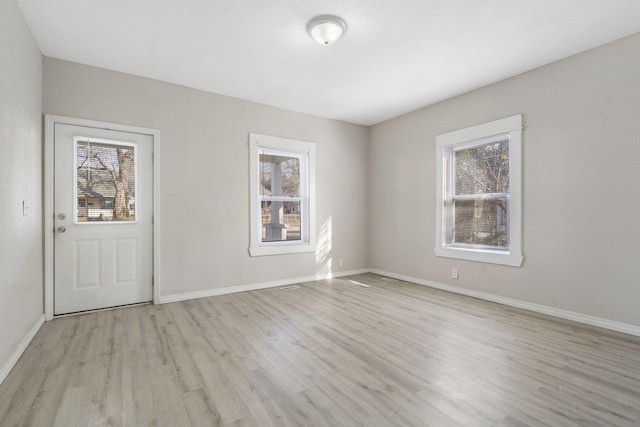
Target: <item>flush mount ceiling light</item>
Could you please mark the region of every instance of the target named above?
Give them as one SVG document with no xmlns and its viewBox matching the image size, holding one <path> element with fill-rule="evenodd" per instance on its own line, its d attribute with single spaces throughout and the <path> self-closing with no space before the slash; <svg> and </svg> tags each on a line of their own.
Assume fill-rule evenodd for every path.
<svg viewBox="0 0 640 427">
<path fill-rule="evenodd" d="M 323 45 L 330 45 L 337 41 L 343 34 L 346 30 L 346 23 L 341 18 L 330 15 L 323 15 L 314 18 L 307 24 L 307 30 L 311 37 L 319 43 Z"/>
</svg>

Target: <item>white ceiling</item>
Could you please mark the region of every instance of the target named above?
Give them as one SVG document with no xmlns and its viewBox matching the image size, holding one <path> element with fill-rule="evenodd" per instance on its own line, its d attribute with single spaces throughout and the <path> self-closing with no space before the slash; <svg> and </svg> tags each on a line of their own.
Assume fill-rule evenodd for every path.
<svg viewBox="0 0 640 427">
<path fill-rule="evenodd" d="M 151 78 L 288 109 L 365 125 L 370 125 L 483 86 L 640 31 L 640 0 L 230 0 L 16 0 L 43 55 Z M 319 14 L 334 14 L 346 20 L 347 30 L 342 40 L 331 46 L 321 46 L 310 38 L 305 28 L 310 19 Z"/>
</svg>

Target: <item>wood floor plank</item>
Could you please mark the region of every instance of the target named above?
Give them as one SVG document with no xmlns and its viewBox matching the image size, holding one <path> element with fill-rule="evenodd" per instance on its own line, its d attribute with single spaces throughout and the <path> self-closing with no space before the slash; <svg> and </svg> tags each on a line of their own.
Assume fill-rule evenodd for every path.
<svg viewBox="0 0 640 427">
<path fill-rule="evenodd" d="M 309 282 L 292 289 L 274 288 L 156 306 L 149 305 L 98 312 L 57 319 L 44 325 L 0 388 L 0 426 L 258 426 L 262 427 L 329 426 L 640 426 L 640 338 L 621 334 L 371 274 L 363 274 L 344 278 Z"/>
</svg>

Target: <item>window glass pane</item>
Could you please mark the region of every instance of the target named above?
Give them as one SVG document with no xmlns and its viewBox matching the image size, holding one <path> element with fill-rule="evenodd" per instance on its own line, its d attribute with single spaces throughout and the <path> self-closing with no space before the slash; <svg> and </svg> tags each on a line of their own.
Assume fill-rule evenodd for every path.
<svg viewBox="0 0 640 427">
<path fill-rule="evenodd" d="M 100 208 L 103 209 L 113 209 L 114 203 L 113 205 L 113 200 L 103 200 L 102 199 Z"/>
<path fill-rule="evenodd" d="M 500 199 L 453 201 L 454 216 L 453 243 L 464 244 L 483 245 L 501 248 L 509 248 L 508 235 L 508 202 L 506 198 L 498 198 Z"/>
<path fill-rule="evenodd" d="M 462 195 L 493 193 L 509 193 L 509 150 L 508 139 L 500 141 L 461 150 L 454 151 L 455 177 L 455 194 Z"/>
<path fill-rule="evenodd" d="M 300 197 L 300 159 L 296 157 L 291 157 L 284 155 L 277 155 L 261 153 L 259 156 L 259 172 L 260 170 L 259 194 L 263 196 L 275 196 Z"/>
<path fill-rule="evenodd" d="M 261 242 L 290 241 L 301 240 L 301 201 L 261 201 L 261 226 L 262 233 Z"/>
<path fill-rule="evenodd" d="M 98 143 L 86 141 L 77 141 L 76 184 L 77 204 L 76 222 L 109 221 L 135 221 L 135 147 L 127 145 Z"/>
</svg>

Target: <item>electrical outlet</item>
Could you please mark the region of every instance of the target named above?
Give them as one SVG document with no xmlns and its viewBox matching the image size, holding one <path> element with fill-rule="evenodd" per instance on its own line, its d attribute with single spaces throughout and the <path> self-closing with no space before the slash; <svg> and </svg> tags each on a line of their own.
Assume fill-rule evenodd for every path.
<svg viewBox="0 0 640 427">
<path fill-rule="evenodd" d="M 338 262 L 338 266 L 343 266 L 343 259 L 339 259 Z"/>
<path fill-rule="evenodd" d="M 451 278 L 454 279 L 458 279 L 458 269 L 452 269 L 451 272 Z"/>
</svg>

